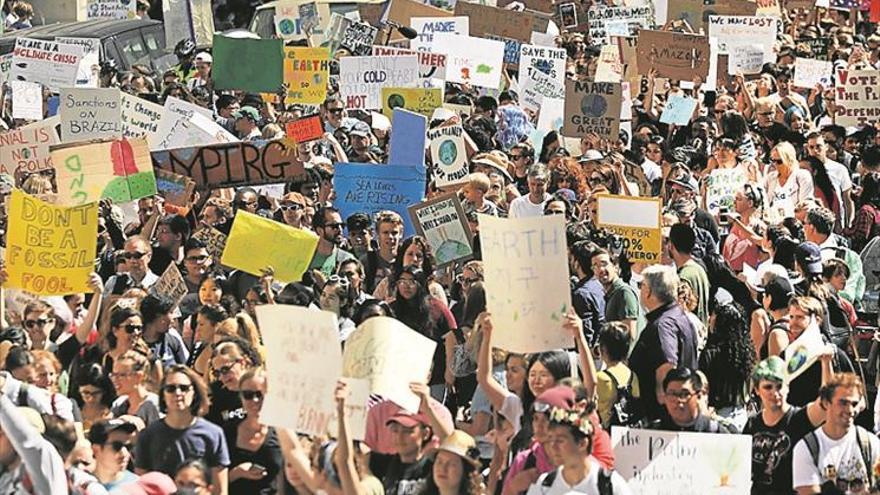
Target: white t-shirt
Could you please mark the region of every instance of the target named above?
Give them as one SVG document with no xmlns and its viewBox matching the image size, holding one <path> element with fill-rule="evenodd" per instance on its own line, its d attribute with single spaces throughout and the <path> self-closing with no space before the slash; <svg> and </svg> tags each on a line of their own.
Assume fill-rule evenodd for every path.
<svg viewBox="0 0 880 495">
<path fill-rule="evenodd" d="M 856 436 L 856 430 L 854 426 L 845 436 L 838 440 L 831 440 L 820 427 L 815 432 L 818 440 L 819 454 L 818 468 L 815 464 L 804 439 L 800 440 L 793 451 L 793 488 L 804 486 L 819 486 L 830 479 L 834 478 L 847 481 L 862 480 L 867 481 L 867 472 Z M 869 433 L 863 432 L 870 440 L 872 456 L 871 465 L 876 464 L 880 454 L 880 439 L 876 436 Z"/>
<path fill-rule="evenodd" d="M 548 487 L 543 485 L 545 479 L 551 473 L 546 473 L 540 476 L 537 482 L 531 485 L 526 495 L 563 495 L 576 494 L 599 495 L 598 480 L 601 466 L 594 458 L 590 457 L 590 470 L 586 478 L 576 485 L 572 486 L 565 481 L 562 473 L 563 467 L 556 468 L 556 471 L 550 471 L 556 473 L 552 485 Z M 612 490 L 615 495 L 630 495 L 633 493 L 623 478 L 616 471 L 611 473 Z"/>
<path fill-rule="evenodd" d="M 543 216 L 544 205 L 550 197 L 549 195 L 545 195 L 544 200 L 538 204 L 532 203 L 528 194 L 514 199 L 510 204 L 509 211 L 508 213 L 510 218 L 518 218 Z"/>
</svg>

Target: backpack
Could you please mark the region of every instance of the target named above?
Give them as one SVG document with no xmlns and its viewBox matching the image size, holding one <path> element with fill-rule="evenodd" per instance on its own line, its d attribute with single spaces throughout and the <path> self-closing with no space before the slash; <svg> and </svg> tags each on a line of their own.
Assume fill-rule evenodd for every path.
<svg viewBox="0 0 880 495">
<path fill-rule="evenodd" d="M 613 470 L 609 470 L 603 466 L 601 466 L 598 475 L 597 483 L 599 495 L 614 495 L 612 479 Z M 541 485 L 542 494 L 545 493 L 548 488 L 552 486 L 558 473 L 558 469 L 551 470 L 553 471 L 548 472 Z"/>
<path fill-rule="evenodd" d="M 870 440 L 872 433 L 861 426 L 855 424 L 856 430 L 856 439 L 858 443 L 863 462 L 866 468 L 868 479 L 866 486 L 872 486 L 874 482 L 873 467 L 873 459 L 872 446 Z M 807 447 L 814 464 L 821 473 L 821 466 L 819 466 L 819 450 L 818 439 L 814 429 L 804 437 L 804 441 Z"/>
<path fill-rule="evenodd" d="M 600 371 L 609 377 L 616 392 L 616 397 L 614 402 L 611 406 L 609 424 L 611 426 L 632 426 L 638 424 L 644 416 L 644 412 L 639 399 L 633 396 L 632 389 L 633 380 L 635 373 L 631 371 L 629 379 L 625 387 L 621 387 L 615 376 L 606 370 Z"/>
</svg>

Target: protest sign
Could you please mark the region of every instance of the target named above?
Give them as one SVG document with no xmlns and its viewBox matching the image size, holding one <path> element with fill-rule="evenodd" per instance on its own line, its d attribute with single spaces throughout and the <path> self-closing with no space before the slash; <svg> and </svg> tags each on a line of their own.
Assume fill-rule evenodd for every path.
<svg viewBox="0 0 880 495">
<path fill-rule="evenodd" d="M 161 295 L 169 297 L 174 301 L 175 305 L 179 304 L 181 300 L 189 291 L 181 273 L 176 264 L 171 262 L 161 276 L 150 288 L 149 292 L 155 295 Z"/>
<path fill-rule="evenodd" d="M 329 51 L 325 48 L 297 47 L 284 47 L 284 81 L 288 86 L 285 104 L 306 104 L 317 105 L 323 103 L 326 97 L 329 74 Z"/>
<path fill-rule="evenodd" d="M 789 383 L 809 369 L 817 360 L 825 347 L 821 331 L 816 323 L 812 323 L 792 342 L 788 345 L 784 351 L 784 357 L 786 364 L 785 383 Z"/>
<path fill-rule="evenodd" d="M 639 30 L 636 52 L 638 69 L 641 74 L 648 74 L 651 69 L 656 69 L 658 77 L 687 81 L 692 81 L 697 75 L 705 80 L 709 76 L 710 66 L 710 49 L 708 37 L 696 35 L 663 31 Z"/>
<path fill-rule="evenodd" d="M 392 401 L 401 407 L 412 412 L 418 411 L 420 399 L 409 390 L 409 383 L 413 382 L 424 383 L 429 375 L 433 356 L 437 343 L 413 330 L 394 318 L 379 316 L 367 319 L 347 339 L 343 355 L 343 376 L 368 380 L 370 384 L 370 392 Z"/>
<path fill-rule="evenodd" d="M 333 182 L 337 196 L 336 205 L 344 219 L 356 212 L 366 213 L 372 218 L 378 211 L 389 210 L 399 213 L 404 220 L 406 235 L 413 234 L 413 227 L 408 217 L 408 207 L 421 201 L 424 195 L 425 185 L 424 170 L 415 166 L 341 163 L 336 166 Z"/>
<path fill-rule="evenodd" d="M 709 433 L 675 432 L 619 427 L 613 427 L 611 434 L 614 448 L 615 468 L 627 482 L 633 493 L 650 493 L 658 495 L 717 495 L 731 493 L 743 494 L 749 492 L 751 484 L 752 450 L 753 441 L 750 435 L 721 435 Z"/>
<path fill-rule="evenodd" d="M 164 170 L 155 168 L 154 172 L 156 177 L 157 190 L 165 199 L 166 203 L 182 207 L 187 207 L 195 189 L 195 182 L 187 177 Z"/>
<path fill-rule="evenodd" d="M 294 429 L 298 432 L 310 435 L 325 435 L 335 415 L 336 406 L 334 392 L 342 371 L 342 354 L 339 342 L 337 320 L 335 313 L 287 305 L 263 305 L 256 308 L 257 319 L 261 328 L 266 352 L 267 381 L 271 384 L 260 414 L 262 422 L 269 425 Z"/>
<path fill-rule="evenodd" d="M 457 16 L 453 17 L 412 17 L 410 26 L 418 33 L 418 37 L 410 41 L 410 47 L 419 51 L 425 45 L 431 46 L 433 39 L 434 33 L 446 33 L 458 35 L 469 36 L 469 18 L 465 16 Z"/>
<path fill-rule="evenodd" d="M 727 70 L 727 74 L 734 75 L 741 71 L 744 75 L 752 75 L 760 73 L 764 63 L 764 46 L 753 44 L 738 44 L 729 46 Z"/>
<path fill-rule="evenodd" d="M 10 71 L 9 80 L 26 81 L 42 84 L 57 92 L 60 88 L 75 86 L 79 64 L 84 54 L 84 50 L 81 46 L 59 43 L 51 41 L 19 37 L 15 43 Z"/>
<path fill-rule="evenodd" d="M 17 119 L 32 120 L 37 121 L 43 119 L 43 104 L 42 85 L 38 83 L 33 83 L 25 81 L 11 81 L 10 85 L 12 92 L 12 118 Z"/>
<path fill-rule="evenodd" d="M 299 11 L 299 6 L 300 2 L 296 0 L 283 0 L 276 3 L 275 8 L 274 22 L 277 34 L 284 40 L 298 40 L 305 39 L 307 35 L 302 27 Z"/>
<path fill-rule="evenodd" d="M 809 58 L 824 60 L 828 57 L 831 40 L 829 37 L 822 37 L 818 38 L 800 38 L 795 41 L 799 53 L 801 48 L 805 48 L 810 55 Z"/>
<path fill-rule="evenodd" d="M 597 206 L 597 224 L 601 227 L 607 228 L 615 234 L 620 235 L 623 239 L 623 247 L 631 261 L 651 264 L 660 262 L 662 239 L 660 227 L 662 201 L 657 198 L 647 198 L 607 195 L 599 195 Z"/>
<path fill-rule="evenodd" d="M 383 24 L 391 21 L 403 26 L 411 26 L 411 19 L 414 17 L 452 17 L 453 13 L 445 9 L 434 7 L 428 4 L 413 0 L 390 0 L 382 15 L 381 20 Z M 397 30 L 392 30 L 391 37 L 391 42 L 406 40 Z"/>
<path fill-rule="evenodd" d="M 339 92 L 348 109 L 369 109 L 378 110 L 382 108 L 381 93 L 382 87 L 417 87 L 419 83 L 419 65 L 417 56 L 384 56 L 343 57 L 339 62 L 340 70 Z"/>
<path fill-rule="evenodd" d="M 716 215 L 720 209 L 725 208 L 729 211 L 734 211 L 734 199 L 737 191 L 741 191 L 747 179 L 746 173 L 738 167 L 734 169 L 715 169 L 707 176 L 706 185 L 706 208 L 711 214 Z"/>
<path fill-rule="evenodd" d="M 349 436 L 354 440 L 364 441 L 366 436 L 366 431 L 367 419 L 370 407 L 370 384 L 369 380 L 346 377 L 344 380 L 347 384 L 349 395 L 346 400 L 345 405 L 345 415 L 347 423 Z M 334 417 L 329 426 L 329 434 L 331 438 L 338 438 L 338 416 L 334 408 Z"/>
<path fill-rule="evenodd" d="M 756 15 L 761 16 L 774 16 L 779 17 L 782 13 L 780 4 L 780 0 L 757 0 L 756 5 L 757 3 Z"/>
<path fill-rule="evenodd" d="M 320 27 L 322 22 L 321 16 L 318 12 L 318 7 L 316 2 L 309 2 L 298 5 L 299 18 L 301 29 L 305 34 L 310 35 L 316 31 L 320 31 Z"/>
<path fill-rule="evenodd" d="M 736 15 L 755 16 L 758 4 L 749 0 L 726 0 L 722 2 L 705 2 L 701 0 L 667 0 L 666 5 L 666 16 L 661 15 L 659 5 L 657 9 L 656 21 L 658 26 L 670 21 L 683 20 L 687 22 L 695 32 L 705 32 L 709 15 Z"/>
<path fill-rule="evenodd" d="M 213 43 L 213 55 L 212 78 L 216 89 L 235 89 L 254 92 L 276 93 L 283 87 L 283 64 L 284 58 L 283 39 L 256 39 L 232 38 L 221 35 L 215 35 Z"/>
<path fill-rule="evenodd" d="M 156 181 L 146 140 L 142 137 L 130 140 L 111 140 L 102 142 L 78 145 L 63 145 L 50 148 L 58 186 L 58 200 L 60 204 L 78 205 L 97 201 L 106 197 L 116 202 L 125 202 L 156 194 Z"/>
<path fill-rule="evenodd" d="M 0 55 L 0 84 L 4 84 L 8 81 L 12 66 L 13 55 L 11 52 L 6 54 Z"/>
<path fill-rule="evenodd" d="M 683 126 L 687 125 L 692 117 L 698 103 L 696 99 L 691 97 L 680 94 L 674 94 L 668 98 L 660 120 L 661 123 Z"/>
<path fill-rule="evenodd" d="M 218 260 L 221 259 L 227 240 L 227 235 L 213 227 L 206 227 L 198 230 L 193 233 L 192 238 L 196 239 L 202 242 L 207 246 L 207 250 L 214 260 Z"/>
<path fill-rule="evenodd" d="M 621 83 L 595 82 L 586 81 L 582 82 L 566 81 L 566 90 L 563 135 L 570 137 L 581 137 L 592 132 L 610 140 L 618 139 L 622 99 Z"/>
<path fill-rule="evenodd" d="M 626 26 L 625 36 L 636 36 L 639 29 L 651 29 L 654 25 L 654 8 L 649 3 L 639 6 L 610 7 L 595 5 L 588 10 L 589 35 L 594 44 L 605 44 L 610 42 L 609 23 Z M 614 29 L 619 35 L 620 29 Z"/>
<path fill-rule="evenodd" d="M 572 2 L 567 2 L 565 3 L 558 3 L 556 6 L 556 16 L 560 21 L 560 27 L 567 29 L 577 28 L 582 23 L 586 22 L 588 16 L 585 11 L 580 13 L 576 3 Z"/>
<path fill-rule="evenodd" d="M 363 22 L 350 22 L 343 32 L 342 37 L 339 44 L 339 48 L 347 50 L 351 56 L 363 56 L 370 55 L 379 29 Z"/>
<path fill-rule="evenodd" d="M 228 143 L 157 151 L 151 153 L 155 168 L 163 169 L 192 178 L 199 188 L 219 188 L 276 183 L 305 173 L 303 165 L 296 157 L 295 151 L 282 141 Z"/>
<path fill-rule="evenodd" d="M 274 268 L 274 278 L 282 283 L 299 281 L 309 265 L 318 243 L 318 236 L 306 229 L 300 229 L 269 219 L 240 210 L 236 214 L 221 259 L 221 264 L 258 276 L 268 267 Z"/>
<path fill-rule="evenodd" d="M 429 117 L 430 117 L 435 109 L 440 107 L 443 103 L 443 88 L 403 88 L 383 87 L 381 91 L 383 104 L 382 113 L 387 116 L 393 116 L 393 109 L 400 108 Z"/>
<path fill-rule="evenodd" d="M 95 38 L 61 37 L 56 37 L 55 41 L 61 43 L 77 45 L 83 47 L 84 53 L 78 67 L 76 81 L 76 87 L 90 87 L 95 88 L 99 86 L 101 39 Z"/>
<path fill-rule="evenodd" d="M 122 137 L 128 138 L 143 137 L 147 137 L 148 143 L 152 144 L 150 141 L 158 132 L 163 113 L 163 107 L 159 105 L 124 92 L 120 92 L 120 111 L 119 115 Z"/>
<path fill-rule="evenodd" d="M 711 15 L 709 19 L 708 28 L 708 36 L 718 38 L 718 54 L 730 54 L 731 46 L 739 44 L 761 45 L 765 49 L 764 62 L 774 62 L 776 57 L 772 47 L 777 37 L 779 18 L 774 17 L 739 16 Z"/>
<path fill-rule="evenodd" d="M 522 43 L 517 40 L 489 34 L 491 35 L 486 35 L 486 38 L 492 40 L 504 43 L 503 63 L 508 64 L 509 68 L 517 69 L 520 62 L 520 52 Z"/>
<path fill-rule="evenodd" d="M 564 220 L 561 216 L 535 217 L 508 219 L 478 214 L 488 309 L 493 315 L 494 337 L 493 346 L 513 352 L 531 353 L 571 347 L 573 336 L 562 328 L 564 316 L 571 308 Z M 542 294 L 538 299 L 534 294 Z"/>
<path fill-rule="evenodd" d="M 137 2 L 130 0 L 88 0 L 86 6 L 86 19 L 132 19 L 136 18 L 136 6 Z"/>
<path fill-rule="evenodd" d="M 461 125 L 435 128 L 427 132 L 427 138 L 430 142 L 430 148 L 433 167 L 432 175 L 436 186 L 441 188 L 462 183 L 467 180 L 469 169 L 463 134 L 463 129 Z"/>
<path fill-rule="evenodd" d="M 5 286 L 22 289 L 38 295 L 63 295 L 92 291 L 86 287 L 89 275 L 95 268 L 98 215 L 98 203 L 72 207 L 58 207 L 30 196 L 18 189 L 12 190 L 8 211 L 9 225 L 5 255 L 5 266 L 8 276 Z"/>
<path fill-rule="evenodd" d="M 521 45 L 519 75 L 520 85 L 526 78 L 531 78 L 534 73 L 539 72 L 552 78 L 560 82 L 564 81 L 565 75 L 565 68 L 567 56 L 564 49 L 551 48 L 532 45 Z"/>
<path fill-rule="evenodd" d="M 176 46 L 178 42 L 184 39 L 192 40 L 198 46 L 211 46 L 214 34 L 213 13 L 210 0 L 163 0 L 162 5 L 163 20 L 165 31 L 166 47 L 171 48 Z"/>
<path fill-rule="evenodd" d="M 562 81 L 552 78 L 540 72 L 536 71 L 530 76 L 520 82 L 521 102 L 523 108 L 535 112 L 544 111 L 549 100 L 553 100 L 563 102 L 565 95 L 565 87 Z"/>
<path fill-rule="evenodd" d="M 463 208 L 456 193 L 453 192 L 409 207 L 409 214 L 418 235 L 422 236 L 431 247 L 438 267 L 455 262 L 462 262 L 473 258 L 472 235 Z"/>
<path fill-rule="evenodd" d="M 238 139 L 214 121 L 210 110 L 204 108 L 184 100 L 169 96 L 166 100 L 161 119 L 158 124 L 158 130 L 149 139 L 151 150 L 159 150 L 190 146 L 191 143 L 212 144 L 234 142 L 238 141 Z"/>
<path fill-rule="evenodd" d="M 347 27 L 357 20 L 347 17 L 349 16 L 333 12 L 331 15 L 329 24 L 324 35 L 326 40 L 325 44 L 330 54 L 334 56 L 344 36 Z"/>
<path fill-rule="evenodd" d="M 817 84 L 821 84 L 826 88 L 832 87 L 831 78 L 833 70 L 833 63 L 830 61 L 797 57 L 795 61 L 793 84 L 797 87 L 813 89 Z"/>
<path fill-rule="evenodd" d="M 425 155 L 427 120 L 426 116 L 398 108 L 393 111 L 393 119 L 396 127 L 391 136 L 388 164 L 397 165 L 415 166 L 421 170 L 425 169 Z"/>
<path fill-rule="evenodd" d="M 527 43 L 531 40 L 531 32 L 546 32 L 550 16 L 534 12 L 521 12 L 499 8 L 492 6 L 466 2 L 457 2 L 454 9 L 455 15 L 469 18 L 469 36 L 485 38 L 492 35 Z"/>
<path fill-rule="evenodd" d="M 372 56 L 407 55 L 417 55 L 419 62 L 419 77 L 423 79 L 429 79 L 433 78 L 440 79 L 446 79 L 447 54 L 434 53 L 427 51 L 420 51 L 384 46 L 373 46 Z"/>
<path fill-rule="evenodd" d="M 324 130 L 320 115 L 305 116 L 293 122 L 288 122 L 285 127 L 286 135 L 296 143 L 303 143 L 321 138 L 324 134 Z"/>
<path fill-rule="evenodd" d="M 447 67 L 446 80 L 450 82 L 474 85 L 498 90 L 501 80 L 501 73 L 504 57 L 505 43 L 481 38 L 459 36 L 442 33 L 435 33 L 433 46 L 435 51 L 447 54 Z"/>
<path fill-rule="evenodd" d="M 621 60 L 620 48 L 615 44 L 608 44 L 601 47 L 594 80 L 597 82 L 622 82 L 624 75 L 624 65 Z"/>
<path fill-rule="evenodd" d="M 837 108 L 835 116 L 835 124 L 846 127 L 868 125 L 880 122 L 880 70 L 842 70 L 838 72 L 836 91 L 836 102 Z"/>
<path fill-rule="evenodd" d="M 61 141 L 66 143 L 99 139 L 108 139 L 117 138 L 122 135 L 122 129 L 120 121 L 120 91 L 116 88 L 62 88 L 60 95 L 59 115 L 61 120 Z"/>
<path fill-rule="evenodd" d="M 49 146 L 60 143 L 55 128 L 59 121 L 59 117 L 53 117 L 48 119 L 40 121 L 21 127 L 0 134 L 0 174 L 14 175 L 19 171 L 31 173 L 52 168 L 52 164 Z"/>
<path fill-rule="evenodd" d="M 533 45 L 550 47 L 555 49 L 556 45 L 555 40 L 556 39 L 556 35 L 548 33 L 532 32 L 529 43 Z"/>
</svg>

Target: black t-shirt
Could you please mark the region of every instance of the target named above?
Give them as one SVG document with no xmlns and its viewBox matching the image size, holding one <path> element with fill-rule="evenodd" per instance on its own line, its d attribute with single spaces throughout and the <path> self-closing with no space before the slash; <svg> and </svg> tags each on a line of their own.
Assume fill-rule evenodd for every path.
<svg viewBox="0 0 880 495">
<path fill-rule="evenodd" d="M 267 475 L 260 480 L 253 480 L 242 478 L 229 482 L 229 493 L 253 495 L 274 495 L 277 491 L 277 477 L 283 467 L 283 459 L 280 445 L 275 428 L 269 427 L 267 436 L 258 450 L 252 451 L 237 446 L 237 428 L 241 421 L 227 422 L 223 429 L 229 451 L 230 461 L 230 469 L 244 462 L 250 462 L 266 468 Z"/>
<path fill-rule="evenodd" d="M 752 453 L 752 495 L 771 495 L 784 494 L 788 495 L 792 493 L 792 455 L 794 446 L 808 433 L 814 429 L 808 417 L 806 408 L 791 407 L 776 425 L 770 426 L 766 425 L 760 412 L 750 417 L 746 425 L 743 433 L 752 435 L 753 442 Z"/>
<path fill-rule="evenodd" d="M 210 384 L 211 404 L 208 412 L 205 416 L 205 419 L 224 428 L 229 424 L 238 422 L 246 417 L 246 412 L 242 406 L 240 397 L 238 393 L 228 390 L 219 383 L 215 381 Z"/>
<path fill-rule="evenodd" d="M 432 474 L 432 469 L 433 463 L 430 457 L 423 457 L 418 461 L 414 463 L 401 463 L 399 456 L 394 456 L 389 465 L 385 475 L 382 480 L 386 495 L 417 495 L 423 493 L 428 479 Z"/>
</svg>

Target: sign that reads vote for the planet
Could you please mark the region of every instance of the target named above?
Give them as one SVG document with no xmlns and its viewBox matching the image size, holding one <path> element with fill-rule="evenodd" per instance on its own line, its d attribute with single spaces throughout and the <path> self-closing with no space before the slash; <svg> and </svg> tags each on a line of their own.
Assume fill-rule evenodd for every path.
<svg viewBox="0 0 880 495">
<path fill-rule="evenodd" d="M 348 109 L 372 109 L 377 110 L 382 108 L 381 91 L 382 87 L 417 87 L 419 83 L 419 66 L 418 57 L 411 55 L 404 56 L 385 56 L 345 57 L 340 60 L 340 74 L 339 91 Z"/>
<path fill-rule="evenodd" d="M 581 137 L 590 133 L 595 133 L 600 136 L 612 140 L 618 138 L 622 99 L 621 83 L 582 81 L 567 81 L 566 86 L 565 111 L 563 134 L 568 137 Z"/>
<path fill-rule="evenodd" d="M 461 183 L 467 180 L 468 174 L 468 163 L 463 134 L 463 129 L 461 125 L 456 125 L 432 129 L 427 132 L 427 138 L 430 142 L 431 157 L 433 165 L 433 178 L 437 187 L 444 187 Z"/>
<path fill-rule="evenodd" d="M 880 119 L 880 70 L 840 70 L 838 74 L 837 99 L 836 97 L 837 111 L 835 117 L 835 123 L 844 126 L 858 126 L 878 123 Z"/>
</svg>

